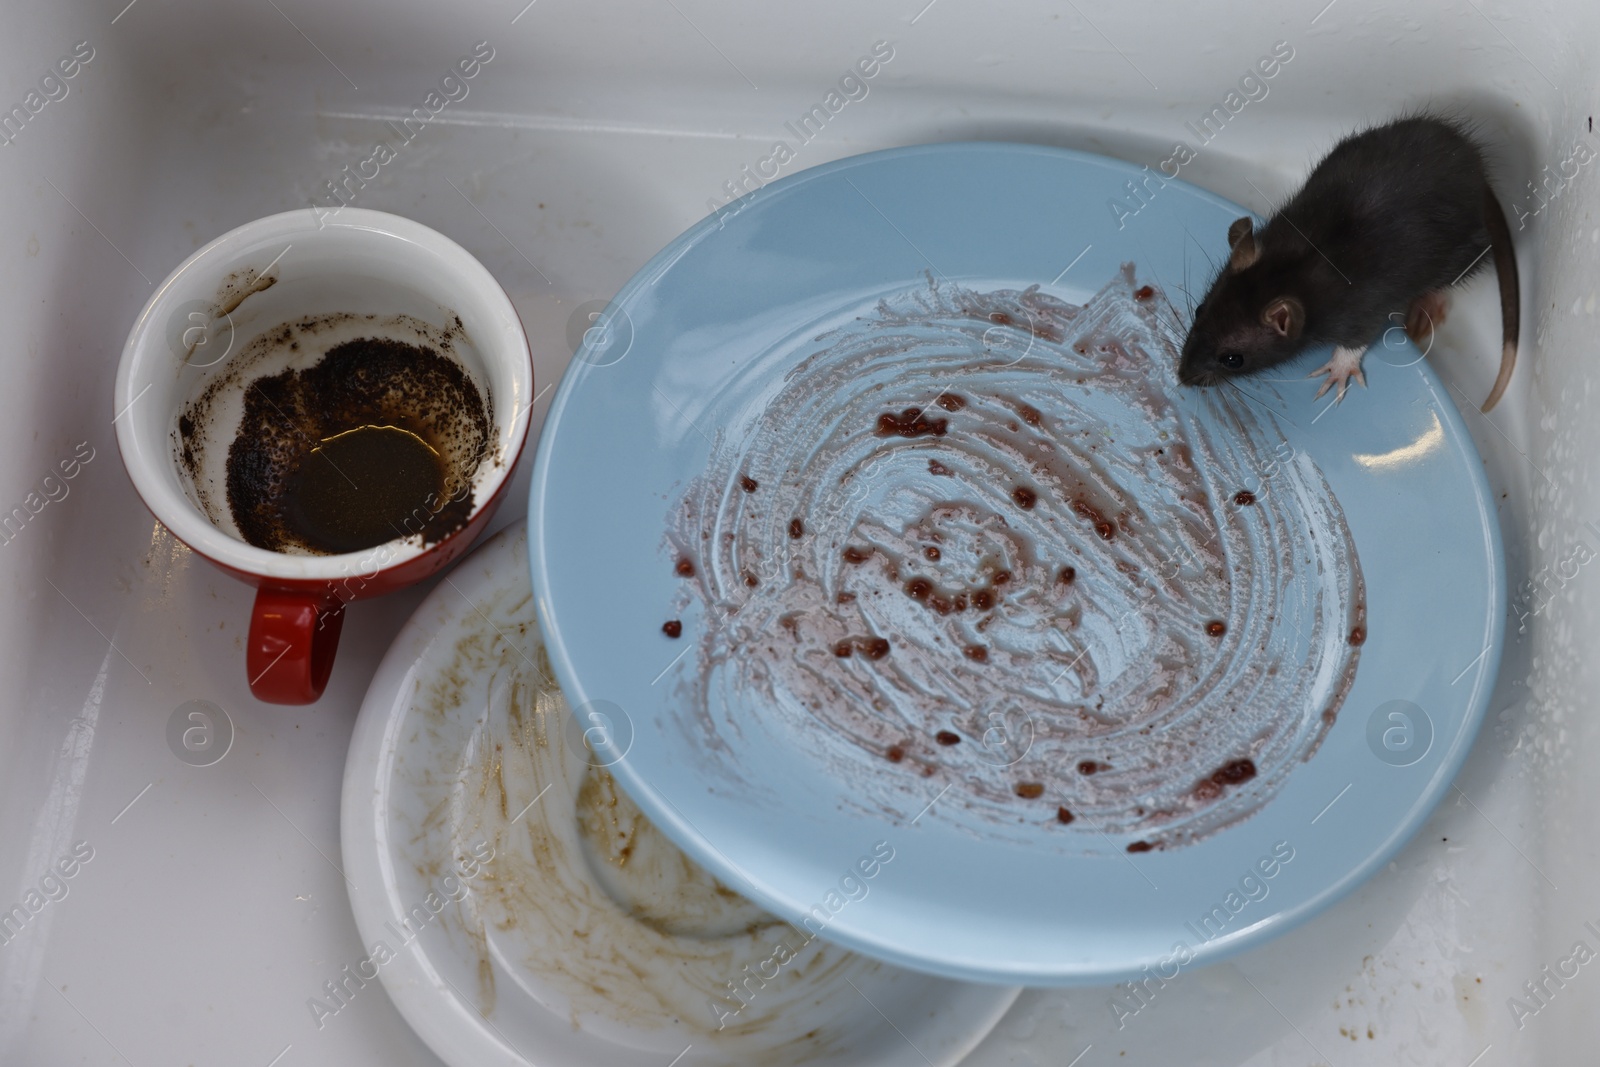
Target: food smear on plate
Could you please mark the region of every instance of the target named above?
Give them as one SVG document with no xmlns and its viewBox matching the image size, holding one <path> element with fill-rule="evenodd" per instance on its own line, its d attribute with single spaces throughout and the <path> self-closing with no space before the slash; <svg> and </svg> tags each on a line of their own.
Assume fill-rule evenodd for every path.
<svg viewBox="0 0 1600 1067">
<path fill-rule="evenodd" d="M 420 675 L 392 778 L 394 855 L 414 857 L 414 869 L 401 871 L 396 907 L 428 902 L 395 915 L 394 930 L 421 929 L 427 956 L 468 1010 L 511 1032 L 566 1035 L 569 1062 L 599 1062 L 594 1049 L 668 1048 L 661 1063 L 692 1042 L 696 1063 L 798 1065 L 847 1060 L 882 1023 L 865 996 L 890 1011 L 909 1012 L 934 984 L 828 942 L 829 910 L 783 922 L 710 873 L 670 842 L 621 788 L 586 740 L 553 676 L 524 571 L 442 617 L 440 650 Z M 892 847 L 849 877 L 850 907 L 860 907 L 895 870 Z M 470 875 L 441 885 L 454 857 L 475 856 Z M 406 951 L 393 932 L 384 935 L 389 949 Z M 822 886 L 818 898 L 829 902 L 833 887 Z M 889 1029 L 883 1045 L 904 1040 Z"/>
<path fill-rule="evenodd" d="M 910 821 L 940 789 L 939 814 L 977 833 L 1036 839 L 1044 826 L 1070 847 L 1103 847 L 1103 834 L 1128 836 L 1140 851 L 1182 846 L 1255 813 L 1317 749 L 1351 687 L 1367 629 L 1363 575 L 1344 515 L 1318 467 L 1288 444 L 1268 409 L 1236 396 L 1181 390 L 1176 379 L 1178 333 L 1166 298 L 1126 267 L 1082 307 L 1032 289 L 977 292 L 930 280 L 813 339 L 763 408 L 718 435 L 707 466 L 674 503 L 665 540 L 682 590 L 671 610 L 694 636 L 696 656 L 679 676 L 684 725 L 720 773 L 739 775 L 729 740 L 754 731 L 806 749 L 869 810 Z"/>
</svg>

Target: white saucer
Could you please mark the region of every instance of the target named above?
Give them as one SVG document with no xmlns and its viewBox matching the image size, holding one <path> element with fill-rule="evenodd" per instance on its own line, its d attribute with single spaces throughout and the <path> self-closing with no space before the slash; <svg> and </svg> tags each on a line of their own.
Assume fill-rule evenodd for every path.
<svg viewBox="0 0 1600 1067">
<path fill-rule="evenodd" d="M 772 917 L 723 886 L 666 840 L 616 787 L 557 690 L 536 624 L 524 525 L 519 523 L 482 545 L 418 608 L 385 657 L 364 700 L 347 759 L 342 802 L 342 848 L 354 914 L 369 955 L 354 970 L 367 981 L 376 973 L 403 1016 L 434 1051 L 452 1067 L 525 1067 L 807 1063 L 937 1067 L 958 1063 L 1006 1012 L 1019 990 L 949 981 L 866 959 Z M 816 893 L 872 894 L 872 874 L 893 861 L 886 842 L 881 852 Z"/>
</svg>

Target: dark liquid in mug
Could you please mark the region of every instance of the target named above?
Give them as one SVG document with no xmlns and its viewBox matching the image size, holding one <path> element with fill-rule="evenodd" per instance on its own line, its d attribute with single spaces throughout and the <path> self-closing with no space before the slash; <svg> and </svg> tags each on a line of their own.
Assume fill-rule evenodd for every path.
<svg viewBox="0 0 1600 1067">
<path fill-rule="evenodd" d="M 440 454 L 418 435 L 399 427 L 366 425 L 324 439 L 304 457 L 286 480 L 280 503 L 284 522 L 308 548 L 334 554 L 362 550 L 404 535 L 406 518 L 419 511 L 424 513 L 443 495 L 446 473 Z"/>
<path fill-rule="evenodd" d="M 227 457 L 227 496 L 231 515 L 247 543 L 276 551 L 299 549 L 323 555 L 356 552 L 393 540 L 420 535 L 426 545 L 437 542 L 462 527 L 474 511 L 473 475 L 488 452 L 491 416 L 479 390 L 460 364 L 430 348 L 381 338 L 365 338 L 333 346 L 316 365 L 254 380 L 245 391 L 244 415 Z"/>
</svg>

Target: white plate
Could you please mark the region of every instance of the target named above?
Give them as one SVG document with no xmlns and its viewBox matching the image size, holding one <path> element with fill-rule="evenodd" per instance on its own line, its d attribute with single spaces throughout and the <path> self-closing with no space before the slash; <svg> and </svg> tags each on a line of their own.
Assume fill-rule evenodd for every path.
<svg viewBox="0 0 1600 1067">
<path fill-rule="evenodd" d="M 524 525 L 518 524 L 481 546 L 422 604 L 387 652 L 363 704 L 347 760 L 342 803 L 342 847 L 352 906 L 368 954 L 352 971 L 368 982 L 376 973 L 403 1016 L 438 1055 L 457 1067 L 790 1063 L 934 1066 L 957 1063 L 1006 1012 L 1019 990 L 949 981 L 870 961 L 774 919 L 721 886 L 658 833 L 618 789 L 578 730 L 554 684 L 535 620 Z M 858 872 L 846 887 L 870 897 L 873 881 Z"/>
</svg>

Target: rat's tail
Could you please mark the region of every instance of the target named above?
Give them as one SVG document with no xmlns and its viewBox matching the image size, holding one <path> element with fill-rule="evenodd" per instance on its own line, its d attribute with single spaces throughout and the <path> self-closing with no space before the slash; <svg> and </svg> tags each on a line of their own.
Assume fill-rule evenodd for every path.
<svg viewBox="0 0 1600 1067">
<path fill-rule="evenodd" d="M 1501 299 L 1503 347 L 1499 373 L 1489 396 L 1480 410 L 1486 414 L 1498 403 L 1509 384 L 1516 361 L 1520 328 L 1520 287 L 1515 252 L 1504 212 L 1493 191 L 1485 185 L 1484 222 L 1489 234 Z"/>
</svg>

